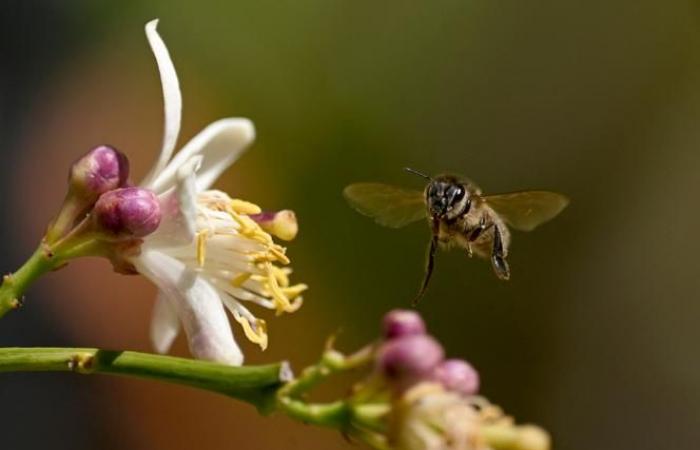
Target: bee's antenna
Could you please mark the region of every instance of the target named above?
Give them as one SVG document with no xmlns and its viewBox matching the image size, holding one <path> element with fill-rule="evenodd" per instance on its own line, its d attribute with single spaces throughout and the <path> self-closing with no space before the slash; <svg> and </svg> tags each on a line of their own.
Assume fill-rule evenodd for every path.
<svg viewBox="0 0 700 450">
<path fill-rule="evenodd" d="M 432 181 L 432 178 L 429 176 L 416 170 L 411 168 L 405 167 L 404 169 L 405 171 L 422 177 L 431 181 Z"/>
</svg>

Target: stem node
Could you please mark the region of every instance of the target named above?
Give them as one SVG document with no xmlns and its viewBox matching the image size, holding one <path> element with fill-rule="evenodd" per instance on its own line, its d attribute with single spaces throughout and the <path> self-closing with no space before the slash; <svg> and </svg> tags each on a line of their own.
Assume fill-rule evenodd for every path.
<svg viewBox="0 0 700 450">
<path fill-rule="evenodd" d="M 69 359 L 68 364 L 69 370 L 76 373 L 84 374 L 88 374 L 93 373 L 95 359 L 93 354 L 85 353 L 78 353 Z"/>
</svg>

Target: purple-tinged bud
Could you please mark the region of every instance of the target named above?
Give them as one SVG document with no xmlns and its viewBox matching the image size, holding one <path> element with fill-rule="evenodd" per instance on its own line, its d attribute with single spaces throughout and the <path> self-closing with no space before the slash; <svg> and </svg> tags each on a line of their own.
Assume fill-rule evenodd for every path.
<svg viewBox="0 0 700 450">
<path fill-rule="evenodd" d="M 442 346 L 431 336 L 424 334 L 400 337 L 384 342 L 378 350 L 377 365 L 380 372 L 389 380 L 397 383 L 398 389 L 403 389 L 422 380 L 431 378 L 437 365 L 443 360 L 444 354 Z"/>
<path fill-rule="evenodd" d="M 264 212 L 257 214 L 250 214 L 249 217 L 257 223 L 266 231 L 280 239 L 288 241 L 294 239 L 298 232 L 298 225 L 295 213 L 289 209 L 276 212 Z"/>
<path fill-rule="evenodd" d="M 479 377 L 478 373 L 470 364 L 463 360 L 457 359 L 450 359 L 442 362 L 435 368 L 434 375 L 434 379 L 442 384 L 446 389 L 466 395 L 475 395 L 479 389 Z"/>
<path fill-rule="evenodd" d="M 396 309 L 389 312 L 384 316 L 383 323 L 384 338 L 390 339 L 412 335 L 426 334 L 426 327 L 424 322 L 420 315 L 416 312 L 411 310 L 404 310 Z"/>
<path fill-rule="evenodd" d="M 109 191 L 101 195 L 95 204 L 94 213 L 97 224 L 103 229 L 115 234 L 126 234 L 135 237 L 144 237 L 157 229 L 160 223 L 161 217 L 160 205 L 157 197 L 151 190 L 135 187 L 129 187 Z"/>
<path fill-rule="evenodd" d="M 73 191 L 80 195 L 96 198 L 103 193 L 124 186 L 129 174 L 129 163 L 127 158 L 124 154 L 109 146 L 103 145 L 94 148 L 74 163 L 71 168 L 69 175 L 69 183 Z"/>
</svg>

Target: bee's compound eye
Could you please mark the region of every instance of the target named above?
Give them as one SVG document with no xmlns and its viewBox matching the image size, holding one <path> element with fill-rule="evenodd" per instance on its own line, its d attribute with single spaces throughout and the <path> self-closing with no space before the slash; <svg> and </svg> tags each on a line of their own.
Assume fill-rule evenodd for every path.
<svg viewBox="0 0 700 450">
<path fill-rule="evenodd" d="M 438 196 L 438 190 L 436 185 L 434 184 L 430 184 L 427 191 L 428 197 L 434 197 Z"/>
<path fill-rule="evenodd" d="M 448 199 L 449 203 L 455 203 L 461 200 L 465 196 L 465 192 L 463 187 L 458 185 L 453 185 L 448 189 L 447 194 Z"/>
</svg>

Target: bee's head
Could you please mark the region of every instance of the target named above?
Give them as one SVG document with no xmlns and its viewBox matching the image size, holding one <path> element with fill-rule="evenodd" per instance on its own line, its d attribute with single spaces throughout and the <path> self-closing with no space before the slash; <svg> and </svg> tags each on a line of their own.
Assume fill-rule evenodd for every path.
<svg viewBox="0 0 700 450">
<path fill-rule="evenodd" d="M 430 214 L 434 217 L 451 220 L 456 218 L 462 214 L 468 212 L 470 205 L 469 194 L 463 183 L 451 176 L 442 176 L 432 180 L 427 187 L 425 193 L 426 201 Z"/>
</svg>

